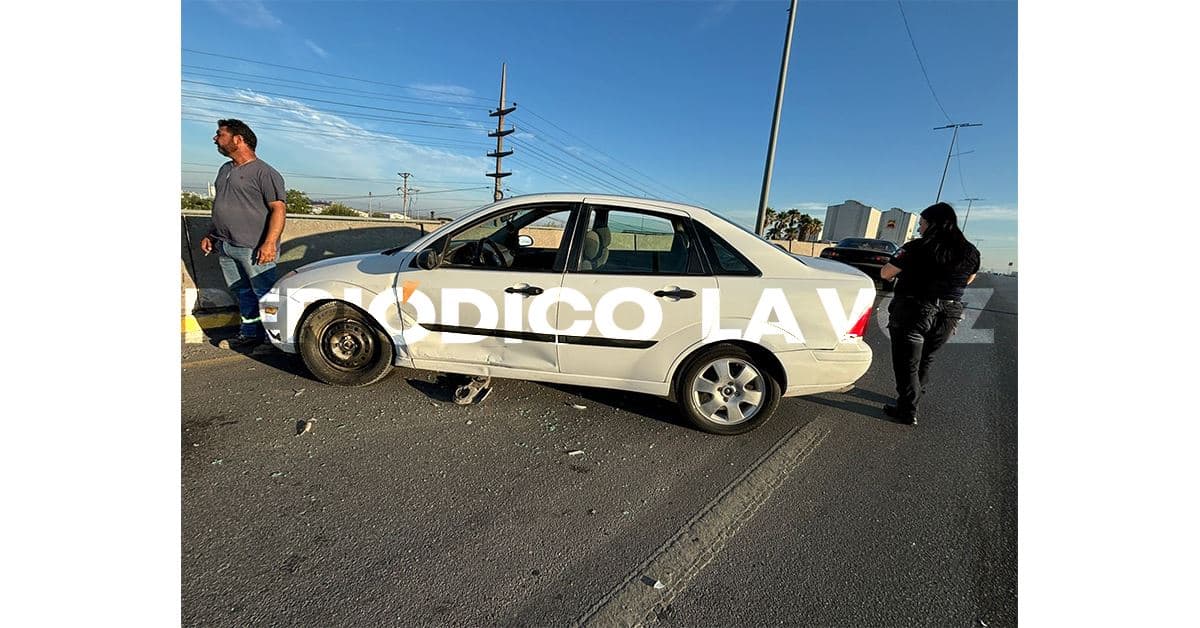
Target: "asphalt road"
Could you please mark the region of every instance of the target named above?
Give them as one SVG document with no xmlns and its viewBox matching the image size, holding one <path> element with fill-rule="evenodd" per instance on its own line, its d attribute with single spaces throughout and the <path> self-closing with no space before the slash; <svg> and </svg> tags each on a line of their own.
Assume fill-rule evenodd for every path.
<svg viewBox="0 0 1200 628">
<path fill-rule="evenodd" d="M 893 392 L 888 340 L 877 319 L 868 336 L 876 361 L 854 391 L 784 400 L 772 421 L 746 436 L 714 437 L 689 428 L 669 402 L 632 393 L 502 380 L 481 406 L 457 407 L 432 373 L 402 369 L 368 389 L 335 388 L 314 381 L 297 358 L 265 348 L 245 357 L 204 345 L 182 346 L 182 618 L 184 625 L 550 625 L 655 622 L 666 626 L 733 625 L 1007 626 L 1016 624 L 1017 299 L 1015 278 L 982 276 L 968 296 L 972 324 L 941 352 L 917 428 L 889 423 L 879 410 Z M 298 436 L 298 426 L 311 419 L 315 428 Z"/>
</svg>

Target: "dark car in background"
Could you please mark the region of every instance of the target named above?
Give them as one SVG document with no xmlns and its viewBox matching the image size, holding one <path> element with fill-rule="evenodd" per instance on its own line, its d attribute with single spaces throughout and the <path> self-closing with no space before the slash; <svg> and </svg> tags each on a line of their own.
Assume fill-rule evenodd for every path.
<svg viewBox="0 0 1200 628">
<path fill-rule="evenodd" d="M 894 255 L 899 251 L 899 246 L 889 240 L 866 238 L 846 238 L 837 242 L 836 246 L 824 248 L 819 255 L 822 258 L 838 261 L 849 265 L 861 271 L 882 284 L 884 290 L 893 290 L 896 281 L 883 281 L 880 277 L 880 269 L 891 260 Z"/>
</svg>

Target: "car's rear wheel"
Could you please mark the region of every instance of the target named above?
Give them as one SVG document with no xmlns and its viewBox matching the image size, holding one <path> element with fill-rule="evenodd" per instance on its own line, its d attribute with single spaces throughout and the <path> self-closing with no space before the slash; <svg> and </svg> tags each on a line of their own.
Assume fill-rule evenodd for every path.
<svg viewBox="0 0 1200 628">
<path fill-rule="evenodd" d="M 741 348 L 730 345 L 723 345 L 704 350 L 693 359 L 678 381 L 676 395 L 677 402 L 690 422 L 701 430 L 716 434 L 729 435 L 745 433 L 765 423 L 773 413 L 780 399 L 779 385 L 762 364 Z"/>
<path fill-rule="evenodd" d="M 320 306 L 307 317 L 302 325 L 299 342 L 302 360 L 313 375 L 325 383 L 344 386 L 365 386 L 380 380 L 392 370 L 394 355 L 394 349 L 390 338 L 373 324 L 361 311 L 343 302 L 329 302 Z"/>
</svg>

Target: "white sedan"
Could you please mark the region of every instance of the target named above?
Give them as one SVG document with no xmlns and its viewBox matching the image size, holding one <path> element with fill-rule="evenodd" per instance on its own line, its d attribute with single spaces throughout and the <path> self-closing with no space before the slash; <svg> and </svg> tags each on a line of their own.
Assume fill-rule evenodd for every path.
<svg viewBox="0 0 1200 628">
<path fill-rule="evenodd" d="M 876 295 L 871 278 L 846 265 L 817 258 L 799 258 L 700 207 L 635 198 L 584 194 L 538 194 L 507 199 L 479 208 L 404 247 L 312 263 L 284 276 L 262 300 L 263 320 L 271 342 L 284 352 L 299 353 L 313 376 L 332 385 L 361 386 L 381 380 L 395 366 L 483 377 L 511 378 L 633 391 L 672 398 L 695 426 L 712 433 L 735 434 L 753 429 L 771 417 L 781 397 L 834 391 L 852 385 L 870 366 L 872 353 L 863 338 Z"/>
</svg>

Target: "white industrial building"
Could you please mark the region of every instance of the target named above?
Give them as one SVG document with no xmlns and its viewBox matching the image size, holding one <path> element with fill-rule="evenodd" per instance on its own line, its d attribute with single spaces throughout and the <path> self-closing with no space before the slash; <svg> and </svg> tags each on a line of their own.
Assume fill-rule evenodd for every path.
<svg viewBox="0 0 1200 628">
<path fill-rule="evenodd" d="M 879 231 L 881 211 L 854 200 L 848 200 L 841 204 L 828 206 L 824 222 L 822 239 L 834 241 L 852 237 L 869 238 L 874 238 Z"/>
<path fill-rule="evenodd" d="M 897 208 L 893 208 L 881 214 L 876 238 L 890 241 L 898 245 L 902 245 L 915 237 L 918 220 L 918 215 Z"/>
</svg>

